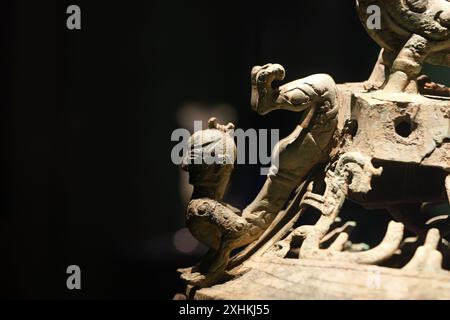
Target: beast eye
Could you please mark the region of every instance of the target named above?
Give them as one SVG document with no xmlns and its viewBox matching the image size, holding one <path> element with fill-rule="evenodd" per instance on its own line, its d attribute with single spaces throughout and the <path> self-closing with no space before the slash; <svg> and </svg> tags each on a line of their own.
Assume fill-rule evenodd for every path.
<svg viewBox="0 0 450 320">
<path fill-rule="evenodd" d="M 426 11 L 428 4 L 428 0 L 406 0 L 406 2 L 408 6 L 411 10 L 415 12 L 422 13 Z M 450 0 L 446 0 L 448 1 Z"/>
</svg>

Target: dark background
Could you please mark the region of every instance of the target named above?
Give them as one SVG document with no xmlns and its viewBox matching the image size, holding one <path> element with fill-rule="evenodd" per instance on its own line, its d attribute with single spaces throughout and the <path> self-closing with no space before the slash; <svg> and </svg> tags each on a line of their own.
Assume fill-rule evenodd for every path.
<svg viewBox="0 0 450 320">
<path fill-rule="evenodd" d="M 172 131 L 180 126 L 177 114 L 184 104 L 193 103 L 209 106 L 226 103 L 236 109 L 236 125 L 241 128 L 280 128 L 282 137 L 293 129 L 300 115 L 280 111 L 263 118 L 251 111 L 249 105 L 249 74 L 252 66 L 269 62 L 281 63 L 287 70 L 287 81 L 320 72 L 330 73 L 337 82 L 366 80 L 380 50 L 363 30 L 357 17 L 353 0 L 241 1 L 73 1 L 19 1 L 2 2 L 3 72 L 7 80 L 3 88 L 3 172 L 2 209 L 0 215 L 0 296 L 10 298 L 142 298 L 171 299 L 174 293 L 183 291 L 175 268 L 188 266 L 199 260 L 199 253 L 184 254 L 175 248 L 173 238 L 176 231 L 183 227 L 184 203 L 180 199 L 180 169 L 171 162 L 170 153 L 175 143 L 170 141 Z M 259 165 L 237 166 L 228 200 L 241 209 L 251 201 L 264 181 L 259 174 Z M 73 263 L 82 268 L 82 291 L 66 290 L 66 267 Z M 66 29 L 66 9 L 69 4 L 80 5 L 82 30 Z M 434 73 L 438 81 L 449 82 L 438 73 Z"/>
</svg>

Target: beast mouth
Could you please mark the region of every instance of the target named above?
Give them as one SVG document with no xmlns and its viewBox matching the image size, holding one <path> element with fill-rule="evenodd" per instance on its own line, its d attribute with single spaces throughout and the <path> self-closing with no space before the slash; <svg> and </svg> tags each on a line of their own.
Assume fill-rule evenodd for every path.
<svg viewBox="0 0 450 320">
<path fill-rule="evenodd" d="M 450 29 L 450 20 L 448 19 L 443 19 L 442 16 L 443 10 L 440 10 L 435 14 L 434 19 L 435 21 L 440 24 L 440 25 L 448 30 L 449 27 Z"/>
</svg>

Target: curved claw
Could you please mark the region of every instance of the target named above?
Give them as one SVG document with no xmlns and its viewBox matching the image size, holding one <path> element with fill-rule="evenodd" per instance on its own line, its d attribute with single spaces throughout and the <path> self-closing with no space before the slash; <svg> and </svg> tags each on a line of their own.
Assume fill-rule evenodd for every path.
<svg viewBox="0 0 450 320">
<path fill-rule="evenodd" d="M 348 257 L 351 261 L 362 264 L 378 264 L 384 261 L 393 256 L 400 246 L 403 238 L 404 232 L 404 226 L 402 223 L 391 221 L 388 226 L 388 228 L 385 236 L 379 245 L 369 250 L 360 252 L 352 253 L 348 253 Z"/>
<path fill-rule="evenodd" d="M 436 249 L 441 241 L 440 233 L 438 229 L 433 228 L 428 231 L 425 241 L 424 245 L 418 248 L 415 253 L 413 257 L 407 265 L 403 269 L 403 270 L 419 272 L 437 272 L 442 271 L 442 262 L 443 258 L 442 254 Z"/>
<path fill-rule="evenodd" d="M 350 262 L 360 264 L 378 264 L 386 260 L 395 254 L 400 245 L 403 238 L 404 228 L 402 223 L 391 221 L 389 224 L 385 237 L 379 245 L 372 249 L 360 252 L 344 252 L 338 251 L 341 242 L 345 239 L 343 235 L 337 244 L 331 248 L 334 250 L 314 248 L 301 248 L 306 250 L 301 250 L 300 258 L 306 258 L 324 260 L 329 260 Z"/>
<path fill-rule="evenodd" d="M 340 252 L 343 250 L 345 245 L 349 239 L 349 237 L 348 233 L 344 232 L 342 233 L 340 233 L 333 243 L 330 246 L 327 250 L 329 251 L 333 251 Z"/>
<path fill-rule="evenodd" d="M 352 231 L 356 226 L 356 222 L 354 221 L 349 221 L 340 226 L 338 226 L 333 229 L 322 238 L 321 243 L 322 244 L 326 243 L 332 240 L 336 240 L 339 235 L 339 234 L 343 233 L 350 234 Z M 330 227 L 333 228 L 333 226 Z"/>
</svg>

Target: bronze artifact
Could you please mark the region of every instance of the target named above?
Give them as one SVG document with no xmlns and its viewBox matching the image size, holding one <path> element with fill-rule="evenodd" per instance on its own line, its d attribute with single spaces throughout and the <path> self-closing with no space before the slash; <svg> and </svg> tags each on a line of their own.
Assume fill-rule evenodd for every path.
<svg viewBox="0 0 450 320">
<path fill-rule="evenodd" d="M 187 210 L 187 224 L 193 235 L 211 248 L 202 262 L 192 268 L 180 269 L 182 279 L 186 282 L 188 296 L 197 299 L 450 299 L 450 217 L 446 214 L 431 214 L 433 208 L 450 202 L 450 104 L 448 88 L 433 82 L 421 73 L 423 63 L 427 62 L 445 67 L 450 66 L 450 2 L 443 0 L 356 0 L 357 12 L 368 33 L 383 48 L 370 78 L 366 82 L 337 84 L 327 74 L 316 74 L 279 86 L 275 83 L 284 79 L 285 69 L 279 64 L 256 65 L 251 72 L 251 108 L 263 116 L 277 109 L 304 113 L 294 131 L 276 145 L 273 156 L 280 160 L 272 167 L 259 194 L 242 212 L 221 201 L 236 157 L 234 142 L 229 133 L 233 125 L 222 126 L 211 118 L 209 129 L 195 133 L 191 138 L 188 156 L 191 160 L 215 144 L 220 144 L 223 164 L 184 164 L 195 191 Z M 352 201 L 367 209 L 382 209 L 388 211 L 392 218 L 380 243 L 372 248 L 351 241 L 350 232 L 357 227 L 357 221 L 342 221 L 339 215 L 345 201 Z M 367 28 L 368 8 L 374 4 L 381 10 L 381 29 Z M 314 224 L 303 224 L 302 217 L 313 214 L 317 217 Z M 414 174 L 407 176 L 400 174 L 407 169 Z M 244 247 L 241 251 L 230 257 L 234 249 Z"/>
</svg>

